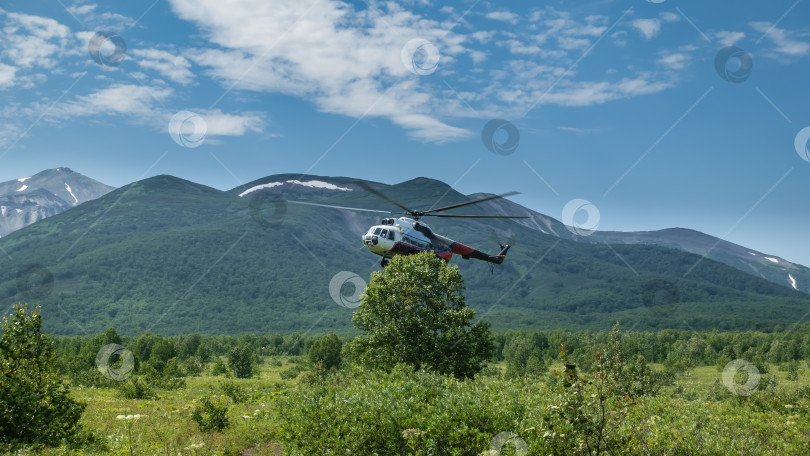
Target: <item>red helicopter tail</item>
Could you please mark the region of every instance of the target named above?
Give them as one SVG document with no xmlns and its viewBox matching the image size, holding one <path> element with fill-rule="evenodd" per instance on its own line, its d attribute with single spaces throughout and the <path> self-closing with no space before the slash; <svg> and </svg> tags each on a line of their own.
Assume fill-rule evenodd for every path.
<svg viewBox="0 0 810 456">
<path fill-rule="evenodd" d="M 458 242 L 456 242 L 450 246 L 452 252 L 461 255 L 463 259 L 468 259 L 472 258 L 497 264 L 502 264 L 511 245 L 501 245 L 501 252 L 497 255 L 490 255 L 465 245 Z"/>
</svg>

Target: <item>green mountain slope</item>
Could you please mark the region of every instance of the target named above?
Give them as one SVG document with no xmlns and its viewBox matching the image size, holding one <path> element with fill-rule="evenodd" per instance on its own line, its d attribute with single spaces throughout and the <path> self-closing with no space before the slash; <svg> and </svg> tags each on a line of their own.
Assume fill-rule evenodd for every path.
<svg viewBox="0 0 810 456">
<path fill-rule="evenodd" d="M 127 335 L 148 331 L 166 334 L 198 332 L 215 333 L 352 331 L 351 309 L 338 305 L 330 294 L 330 281 L 341 271 L 351 271 L 367 281 L 370 272 L 379 270 L 379 258 L 361 247 L 360 236 L 383 215 L 272 201 L 272 195 L 293 200 L 397 211 L 395 207 L 361 190 L 348 178 L 284 175 L 271 177 L 225 192 L 169 176 L 158 176 L 132 184 L 20 230 L 0 240 L 0 300 L 7 306 L 21 300 L 41 301 L 47 331 L 60 334 L 98 333 L 110 326 Z M 619 319 L 625 328 L 644 329 L 670 327 L 737 329 L 791 324 L 799 319 L 810 305 L 809 296 L 690 253 L 653 245 L 614 245 L 578 242 L 542 232 L 514 220 L 472 220 L 424 219 L 435 231 L 480 249 L 495 252 L 499 240 L 514 244 L 505 263 L 499 266 L 453 257 L 465 276 L 468 303 L 498 330 L 513 328 L 606 328 Z M 421 178 L 391 186 L 373 183 L 406 206 L 421 209 L 469 200 L 441 182 Z M 274 182 L 281 184 L 237 196 L 254 186 Z M 466 214 L 489 210 L 485 205 L 457 210 Z M 352 295 L 352 285 L 345 285 L 343 294 Z M 311 181 L 326 183 L 341 189 L 330 189 Z"/>
</svg>

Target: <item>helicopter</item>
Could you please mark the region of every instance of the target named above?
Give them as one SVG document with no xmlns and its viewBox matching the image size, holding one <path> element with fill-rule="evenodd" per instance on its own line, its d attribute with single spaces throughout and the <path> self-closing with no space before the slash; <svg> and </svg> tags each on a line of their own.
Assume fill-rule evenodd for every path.
<svg viewBox="0 0 810 456">
<path fill-rule="evenodd" d="M 518 194 L 518 192 L 510 192 L 498 195 L 493 195 L 466 202 L 424 211 L 412 210 L 408 208 L 362 181 L 355 181 L 354 184 L 402 209 L 407 216 L 383 218 L 380 224 L 372 226 L 361 238 L 363 245 L 371 252 L 382 257 L 380 264 L 383 268 L 388 265 L 390 258 L 396 255 L 409 255 L 424 252 L 429 252 L 446 261 L 450 261 L 454 253 L 465 259 L 476 259 L 500 265 L 504 260 L 509 249 L 509 244 L 499 244 L 500 252 L 496 255 L 490 255 L 462 243 L 437 234 L 419 219 L 429 216 L 452 218 L 529 218 L 525 216 L 437 214 L 440 212 Z M 297 202 L 295 203 L 344 209 L 391 214 L 387 211 L 326 205 L 315 203 Z"/>
</svg>

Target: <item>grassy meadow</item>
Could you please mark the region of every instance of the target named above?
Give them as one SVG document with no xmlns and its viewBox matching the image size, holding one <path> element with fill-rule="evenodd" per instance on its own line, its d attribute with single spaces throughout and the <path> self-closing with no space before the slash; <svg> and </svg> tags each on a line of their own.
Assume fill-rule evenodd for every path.
<svg viewBox="0 0 810 456">
<path fill-rule="evenodd" d="M 81 421 L 83 428 L 97 437 L 85 445 L 42 449 L 42 455 L 252 455 L 307 454 L 294 449 L 287 451 L 279 435 L 281 407 L 295 405 L 294 396 L 315 388 L 304 372 L 296 378 L 284 378 L 306 363 L 305 357 L 282 357 L 264 357 L 253 379 L 230 379 L 210 374 L 211 362 L 200 376 L 185 378 L 185 387 L 169 390 L 155 390 L 157 397 L 150 399 L 122 399 L 116 389 L 74 386 L 70 389 L 74 397 L 88 403 Z M 795 393 L 810 388 L 810 378 L 803 371 L 798 380 L 788 380 L 787 373 L 772 365 L 765 383 L 749 398 L 734 396 L 723 386 L 719 369 L 713 365 L 693 368 L 690 375 L 678 375 L 673 384 L 665 387 L 654 397 L 640 397 L 617 424 L 617 434 L 630 437 L 625 443 L 625 454 L 806 454 L 810 449 L 810 413 L 808 396 Z M 484 386 L 518 402 L 519 416 L 508 418 L 519 428 L 501 429 L 519 436 L 528 444 L 527 454 L 558 454 L 541 443 L 556 438 L 543 423 L 542 412 L 555 406 L 556 398 L 550 387 L 553 365 L 546 378 L 502 380 L 505 362 L 492 364 L 480 377 L 461 383 L 463 388 Z M 234 382 L 246 396 L 240 404 L 226 397 L 229 426 L 218 432 L 203 432 L 190 415 L 200 396 L 223 395 L 222 382 Z M 483 436 L 484 444 L 475 453 L 465 450 L 430 453 L 430 441 L 404 446 L 402 454 L 485 454 L 493 434 Z M 397 433 L 410 429 L 430 433 L 432 422 L 423 423 L 421 430 L 403 422 Z M 328 386 L 339 389 L 351 389 L 350 379 Z M 321 454 L 345 454 L 323 446 Z M 418 410 L 412 410 L 414 422 L 421 420 Z M 503 448 L 502 454 L 522 454 L 509 449 Z M 368 408 L 374 408 L 375 398 L 369 396 Z M 474 427 L 480 423 L 466 422 L 467 426 Z M 350 454 L 367 454 L 359 450 Z"/>
</svg>

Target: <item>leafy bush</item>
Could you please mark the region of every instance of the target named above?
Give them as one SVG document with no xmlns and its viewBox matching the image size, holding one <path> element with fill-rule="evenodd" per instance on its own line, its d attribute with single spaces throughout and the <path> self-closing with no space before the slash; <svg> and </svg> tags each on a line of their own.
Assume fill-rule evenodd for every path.
<svg viewBox="0 0 810 456">
<path fill-rule="evenodd" d="M 228 406 L 216 397 L 201 396 L 198 401 L 192 412 L 191 417 L 198 425 L 201 431 L 205 432 L 214 431 L 220 431 L 229 426 L 228 414 Z"/>
<path fill-rule="evenodd" d="M 471 323 L 476 313 L 467 306 L 463 295 L 464 281 L 457 266 L 450 266 L 430 252 L 414 255 L 394 257 L 384 271 L 374 272 L 363 294 L 360 308 L 352 316 L 355 326 L 366 332 L 347 343 L 347 353 L 355 360 L 370 367 L 389 369 L 398 363 L 405 363 L 416 369 L 425 369 L 462 378 L 472 378 L 492 355 L 495 346 L 486 322 Z"/>
<path fill-rule="evenodd" d="M 229 375 L 230 373 L 225 363 L 221 358 L 217 357 L 212 367 L 211 373 L 213 376 L 224 375 Z"/>
<path fill-rule="evenodd" d="M 118 386 L 118 392 L 120 396 L 126 399 L 145 399 L 154 398 L 155 394 L 149 384 L 140 376 L 136 375 L 129 378 Z"/>
<path fill-rule="evenodd" d="M 253 376 L 255 367 L 254 352 L 253 348 L 249 344 L 243 343 L 233 349 L 228 354 L 228 365 L 236 378 L 249 378 Z"/>
<path fill-rule="evenodd" d="M 409 454 L 408 449 L 412 447 L 412 454 L 457 455 L 476 455 L 488 448 L 492 437 L 503 431 L 524 432 L 526 440 L 537 441 L 534 431 L 525 431 L 533 421 L 533 410 L 541 409 L 545 395 L 539 385 L 518 381 L 499 381 L 487 382 L 461 381 L 449 376 L 423 371 L 414 372 L 410 366 L 400 365 L 393 368 L 390 372 L 354 369 L 329 376 L 326 380 L 280 398 L 277 409 L 279 414 L 279 438 L 287 455 L 341 454 L 386 455 Z"/>
<path fill-rule="evenodd" d="M 235 404 L 239 404 L 243 402 L 249 398 L 249 394 L 246 388 L 239 385 L 235 382 L 231 380 L 227 381 L 222 381 L 219 383 L 220 389 L 226 396 L 230 397 Z"/>
<path fill-rule="evenodd" d="M 36 444 L 55 445 L 76 435 L 79 421 L 86 405 L 71 398 L 69 390 L 52 366 L 54 354 L 52 341 L 41 332 L 42 318 L 39 306 L 29 312 L 26 304 L 18 304 L 0 323 L 0 430 L 0 442 L 12 449 L 22 444 Z"/>
<path fill-rule="evenodd" d="M 310 362 L 314 364 L 319 365 L 324 369 L 339 368 L 342 360 L 341 356 L 342 342 L 336 334 L 330 334 L 324 336 L 315 342 L 310 348 L 308 354 Z"/>
<path fill-rule="evenodd" d="M 297 378 L 300 373 L 306 370 L 306 366 L 302 364 L 297 364 L 287 369 L 280 371 L 279 374 L 280 378 L 284 380 L 291 380 Z"/>
</svg>

